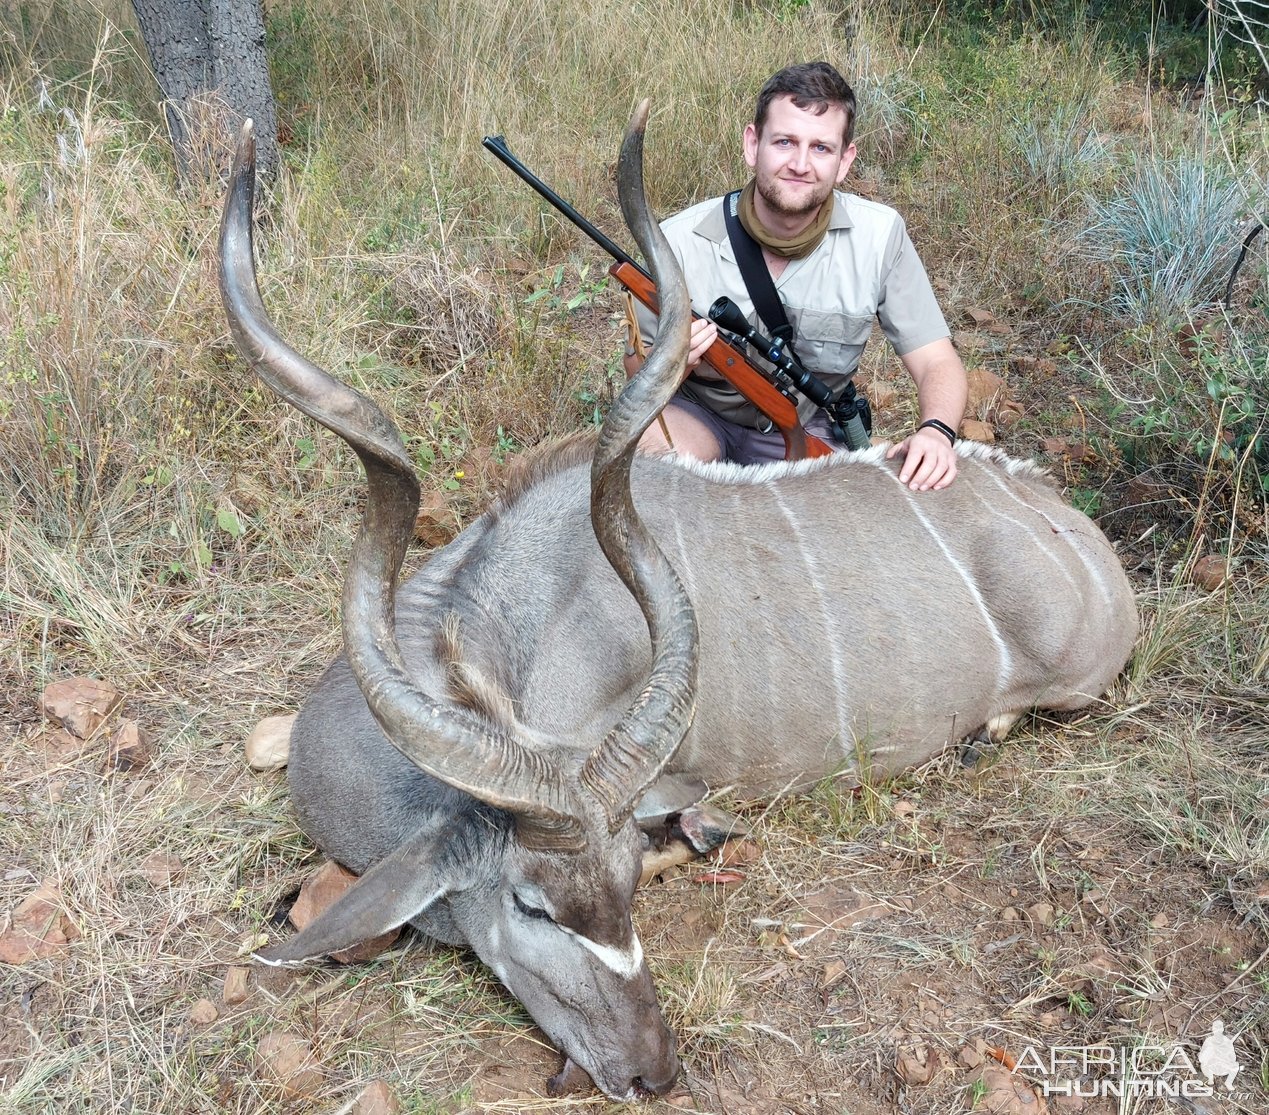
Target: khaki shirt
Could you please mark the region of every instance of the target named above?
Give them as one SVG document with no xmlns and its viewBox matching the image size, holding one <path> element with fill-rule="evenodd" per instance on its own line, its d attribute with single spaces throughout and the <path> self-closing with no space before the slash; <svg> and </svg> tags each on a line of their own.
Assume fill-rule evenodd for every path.
<svg viewBox="0 0 1269 1115">
<path fill-rule="evenodd" d="M 838 190 L 826 237 L 808 257 L 791 261 L 774 284 L 794 330 L 794 346 L 801 361 L 837 395 L 857 369 L 876 318 L 899 356 L 950 335 L 926 274 L 899 214 L 889 207 Z M 696 313 L 703 316 L 716 298 L 725 295 L 735 302 L 758 331 L 769 336 L 769 329 L 759 321 L 742 279 L 726 229 L 720 198 L 690 206 L 661 225 L 682 267 Z M 704 362 L 681 388 L 682 394 L 737 424 L 760 428 L 767 426 L 764 416 Z M 639 306 L 640 327 L 645 341 L 652 342 L 657 318 Z M 818 411 L 815 404 L 799 395 L 799 415 L 804 424 Z M 771 366 L 751 351 L 746 356 L 764 370 Z"/>
</svg>

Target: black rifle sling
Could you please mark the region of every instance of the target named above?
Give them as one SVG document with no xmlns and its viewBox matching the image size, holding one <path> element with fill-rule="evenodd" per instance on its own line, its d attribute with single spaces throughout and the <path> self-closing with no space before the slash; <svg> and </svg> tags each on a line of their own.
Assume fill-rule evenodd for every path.
<svg viewBox="0 0 1269 1115">
<path fill-rule="evenodd" d="M 743 227 L 738 215 L 740 191 L 736 191 L 723 198 L 724 219 L 740 272 L 756 312 L 775 340 L 783 340 L 785 350 L 800 364 L 793 342 L 793 330 L 762 253 L 761 247 Z M 855 449 L 867 445 L 867 434 L 871 429 L 871 413 L 865 398 L 857 392 L 852 379 L 847 380 L 836 400 L 824 408 L 833 426 L 835 438 Z"/>
<path fill-rule="evenodd" d="M 794 353 L 793 330 L 762 254 L 762 248 L 745 229 L 738 216 L 740 190 L 724 197 L 724 216 L 727 230 L 742 278 L 758 315 L 773 338 L 784 341 L 786 349 Z"/>
</svg>

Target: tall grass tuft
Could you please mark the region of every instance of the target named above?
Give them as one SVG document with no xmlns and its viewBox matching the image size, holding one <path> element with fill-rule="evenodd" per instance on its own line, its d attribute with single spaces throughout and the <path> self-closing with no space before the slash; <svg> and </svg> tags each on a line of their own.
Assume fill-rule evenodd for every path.
<svg viewBox="0 0 1269 1115">
<path fill-rule="evenodd" d="M 1139 325 L 1171 325 L 1210 306 L 1221 295 L 1238 252 L 1242 226 L 1265 202 L 1264 184 L 1244 179 L 1227 165 L 1219 165 L 1192 151 L 1177 156 L 1139 156 L 1119 188 L 1105 197 L 1091 192 L 1087 197 L 1091 221 L 1080 237 L 1090 258 L 1105 265 L 1114 279 L 1110 301 L 1124 317 Z"/>
</svg>

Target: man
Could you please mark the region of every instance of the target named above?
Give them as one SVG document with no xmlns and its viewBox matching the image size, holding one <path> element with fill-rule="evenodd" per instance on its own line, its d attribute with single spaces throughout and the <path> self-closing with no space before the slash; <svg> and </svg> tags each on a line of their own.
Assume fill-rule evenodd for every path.
<svg viewBox="0 0 1269 1115">
<path fill-rule="evenodd" d="M 916 384 L 920 411 L 919 427 L 887 454 L 904 456 L 899 479 L 916 492 L 944 488 L 954 481 L 958 465 L 953 443 L 967 400 L 966 376 L 924 270 L 899 215 L 890 208 L 838 190 L 854 160 L 854 92 L 832 65 L 816 62 L 788 67 L 774 75 L 760 92 L 753 122 L 744 129 L 744 157 L 755 176 L 740 195 L 737 212 L 744 229 L 761 247 L 761 254 L 793 329 L 793 345 L 799 359 L 838 396 L 858 365 L 875 316 Z M 783 458 L 784 442 L 764 416 L 700 359 L 719 334 L 716 326 L 703 317 L 693 322 L 687 374 L 678 394 L 639 444 L 642 450 L 752 463 Z M 670 217 L 662 226 L 681 265 L 698 315 L 723 294 L 735 301 L 761 334 L 772 330 L 757 317 L 728 235 L 722 199 L 712 199 Z M 827 417 L 810 400 L 799 400 L 802 425 L 825 441 L 831 441 Z M 655 333 L 655 317 L 641 311 L 640 328 L 645 342 Z M 641 360 L 628 348 L 625 364 L 628 375 L 637 371 Z"/>
</svg>

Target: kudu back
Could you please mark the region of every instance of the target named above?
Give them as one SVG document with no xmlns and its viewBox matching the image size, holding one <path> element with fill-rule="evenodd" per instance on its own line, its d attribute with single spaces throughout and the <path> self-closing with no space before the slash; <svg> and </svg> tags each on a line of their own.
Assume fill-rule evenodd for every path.
<svg viewBox="0 0 1269 1115">
<path fill-rule="evenodd" d="M 555 1044 L 613 1098 L 668 1090 L 679 1071 L 673 1035 L 663 1021 L 630 914 L 642 848 L 633 813 L 651 786 L 662 805 L 698 782 L 755 796 L 788 791 L 831 774 L 872 778 L 919 762 L 981 728 L 999 735 L 1027 708 L 1080 708 L 1101 694 L 1125 662 L 1137 630 L 1131 589 L 1109 544 L 1087 517 L 1069 507 L 1035 467 L 982 448 L 963 449 L 959 480 L 944 492 L 910 493 L 880 450 L 749 469 L 633 456 L 637 439 L 675 390 L 686 360 L 689 304 L 677 266 L 647 210 L 640 173 L 645 104 L 630 125 L 619 162 L 619 190 L 628 223 L 656 278 L 663 307 L 654 354 L 613 406 L 598 439 L 574 439 L 523 464 L 499 502 L 397 588 L 417 504 L 418 484 L 395 429 L 376 407 L 297 355 L 273 331 L 257 293 L 251 239 L 252 167 L 250 129 L 244 130 L 221 230 L 221 286 L 235 343 L 269 386 L 347 440 L 365 463 L 370 495 L 344 586 L 345 653 L 329 667 L 295 721 L 288 774 L 301 826 L 325 853 L 364 876 L 342 901 L 298 936 L 262 954 L 270 962 L 293 962 L 329 953 L 408 921 L 440 941 L 470 946 L 522 1002 Z"/>
</svg>

